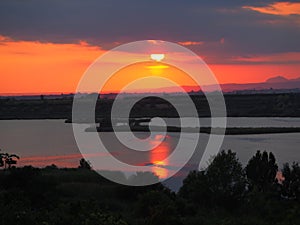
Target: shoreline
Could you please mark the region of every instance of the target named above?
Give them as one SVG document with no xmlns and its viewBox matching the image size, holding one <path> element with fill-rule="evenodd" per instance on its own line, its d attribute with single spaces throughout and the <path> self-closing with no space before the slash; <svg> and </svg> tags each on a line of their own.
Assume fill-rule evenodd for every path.
<svg viewBox="0 0 300 225">
<path fill-rule="evenodd" d="M 64 120 L 65 123 L 73 123 L 71 119 L 66 117 L 1 117 L 0 115 L 0 121 L 11 120 Z M 279 115 L 265 115 L 245 116 L 241 116 L 229 115 L 231 116 L 227 116 L 227 118 L 300 118 L 300 116 L 289 115 L 285 116 Z M 160 118 L 178 118 L 180 117 L 168 116 L 163 116 Z M 135 119 L 146 118 L 142 116 L 141 116 L 139 117 L 133 117 L 130 119 Z M 196 118 L 210 118 L 212 117 L 206 116 L 200 116 Z M 96 123 L 98 123 L 98 121 L 103 119 L 105 117 L 101 117 L 96 119 Z M 83 121 L 79 121 L 75 123 L 89 123 L 91 122 Z M 184 118 L 190 118 L 190 116 L 184 116 Z M 213 118 L 217 118 L 219 117 L 215 117 Z"/>
<path fill-rule="evenodd" d="M 265 134 L 269 134 L 292 133 L 300 133 L 300 127 L 263 127 L 259 128 L 243 127 L 238 127 L 226 128 L 225 133 L 223 128 L 200 127 L 202 128 L 187 127 L 183 128 L 172 126 L 167 127 L 167 132 L 180 133 L 178 132 L 187 133 L 201 133 L 219 135 L 225 134 L 226 135 L 246 135 Z M 102 127 L 92 128 L 88 128 L 84 131 L 88 132 L 127 132 L 127 126 L 118 126 L 118 130 L 114 131 L 112 127 Z M 136 126 L 131 128 L 131 132 L 150 132 L 149 127 L 147 126 Z M 163 132 L 166 128 L 157 126 L 151 128 L 151 132 Z"/>
</svg>

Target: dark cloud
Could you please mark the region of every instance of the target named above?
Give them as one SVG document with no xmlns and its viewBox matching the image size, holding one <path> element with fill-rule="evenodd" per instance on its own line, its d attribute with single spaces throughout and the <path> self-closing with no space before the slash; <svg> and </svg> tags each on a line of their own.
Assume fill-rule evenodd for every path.
<svg viewBox="0 0 300 225">
<path fill-rule="evenodd" d="M 105 48 L 111 48 L 116 42 L 120 43 L 145 39 L 160 39 L 170 41 L 204 41 L 203 45 L 190 47 L 200 54 L 209 55 L 217 52 L 228 59 L 237 55 L 242 56 L 252 54 L 285 52 L 292 51 L 300 51 L 300 30 L 299 24 L 293 22 L 300 17 L 282 17 L 264 14 L 241 8 L 245 5 L 251 5 L 260 6 L 275 2 L 267 0 L 263 1 L 255 0 L 248 1 L 224 0 L 207 1 L 185 0 L 154 0 L 150 1 L 132 0 L 81 0 L 0 0 L 0 34 L 9 36 L 16 39 L 58 42 L 76 42 L 80 40 L 85 40 L 91 43 L 99 45 Z M 270 21 L 278 21 L 270 25 Z M 224 38 L 224 43 L 219 41 Z"/>
</svg>

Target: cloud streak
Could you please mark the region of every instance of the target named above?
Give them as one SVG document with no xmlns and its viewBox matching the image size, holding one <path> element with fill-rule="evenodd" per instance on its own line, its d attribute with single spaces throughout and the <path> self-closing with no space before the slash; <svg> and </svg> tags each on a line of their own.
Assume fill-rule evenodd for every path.
<svg viewBox="0 0 300 225">
<path fill-rule="evenodd" d="M 300 15 L 300 3 L 294 2 L 276 2 L 265 6 L 256 7 L 254 6 L 243 6 L 244 9 L 247 9 L 259 12 L 259 13 L 275 15 L 281 16 Z"/>
<path fill-rule="evenodd" d="M 198 41 L 185 41 L 181 42 L 178 42 L 178 44 L 185 46 L 187 46 L 200 45 L 204 44 L 204 42 Z"/>
</svg>

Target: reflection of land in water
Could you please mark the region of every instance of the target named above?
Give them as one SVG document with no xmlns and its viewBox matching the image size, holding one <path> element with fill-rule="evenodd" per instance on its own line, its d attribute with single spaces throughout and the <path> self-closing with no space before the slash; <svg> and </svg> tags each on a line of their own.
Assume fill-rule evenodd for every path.
<svg viewBox="0 0 300 225">
<path fill-rule="evenodd" d="M 213 127 L 187 127 L 171 126 L 167 125 L 166 127 L 162 126 L 157 126 L 157 125 L 149 127 L 152 118 L 131 118 L 128 120 L 122 118 L 115 120 L 116 123 L 112 126 L 111 120 L 102 118 L 99 123 L 101 125 L 97 127 L 91 127 L 86 129 L 87 132 L 91 132 L 95 131 L 100 132 L 128 132 L 128 126 L 125 125 L 127 120 L 129 123 L 129 127 L 132 132 L 150 132 L 150 128 L 152 132 L 161 132 L 165 131 L 170 132 L 175 132 L 197 133 L 197 132 L 211 134 L 222 134 L 231 135 L 254 134 L 290 133 L 300 133 L 300 127 L 227 127 L 224 132 L 224 128 L 217 127 L 211 128 Z"/>
</svg>

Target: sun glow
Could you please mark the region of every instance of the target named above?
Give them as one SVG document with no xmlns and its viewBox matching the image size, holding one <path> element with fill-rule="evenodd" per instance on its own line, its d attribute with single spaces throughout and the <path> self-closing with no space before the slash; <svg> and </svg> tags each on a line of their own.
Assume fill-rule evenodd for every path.
<svg viewBox="0 0 300 225">
<path fill-rule="evenodd" d="M 170 67 L 166 65 L 149 65 L 151 66 L 146 66 L 146 68 L 151 69 L 166 69 Z"/>
<path fill-rule="evenodd" d="M 152 61 L 143 62 L 132 64 L 118 71 L 109 78 L 106 82 L 101 91 L 103 93 L 118 92 L 124 88 L 128 84 L 142 78 L 146 78 L 150 76 L 156 77 L 151 82 L 150 79 L 142 85 L 140 84 L 134 88 L 131 85 L 132 90 L 130 91 L 139 92 L 148 91 L 152 89 L 162 88 L 166 88 L 170 87 L 170 83 L 166 82 L 163 78 L 160 82 L 157 82 L 157 77 L 165 78 L 172 81 L 176 83 L 180 86 L 193 86 L 197 85 L 194 80 L 190 77 L 183 71 L 171 65 L 167 65 L 165 64 Z"/>
<path fill-rule="evenodd" d="M 165 58 L 165 54 L 151 54 L 151 56 L 150 56 L 152 60 L 159 62 Z"/>
</svg>

